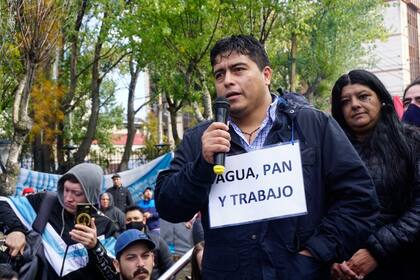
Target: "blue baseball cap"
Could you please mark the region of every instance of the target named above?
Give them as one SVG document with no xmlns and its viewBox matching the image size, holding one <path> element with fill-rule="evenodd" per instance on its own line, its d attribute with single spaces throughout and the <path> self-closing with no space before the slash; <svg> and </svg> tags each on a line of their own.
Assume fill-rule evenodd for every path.
<svg viewBox="0 0 420 280">
<path fill-rule="evenodd" d="M 122 253 L 127 247 L 136 242 L 142 242 L 151 250 L 155 249 L 155 245 L 153 241 L 144 233 L 136 229 L 130 229 L 125 231 L 117 238 L 116 243 L 114 248 L 117 259 L 119 258 Z"/>
</svg>

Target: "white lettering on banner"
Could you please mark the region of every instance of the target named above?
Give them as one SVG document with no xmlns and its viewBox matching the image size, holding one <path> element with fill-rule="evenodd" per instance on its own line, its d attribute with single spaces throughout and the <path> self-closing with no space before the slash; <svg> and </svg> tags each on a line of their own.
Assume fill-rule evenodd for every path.
<svg viewBox="0 0 420 280">
<path fill-rule="evenodd" d="M 275 218 L 282 218 L 305 214 L 307 212 L 300 154 L 299 143 L 297 140 L 294 144 L 287 143 L 238 155 L 226 157 L 225 173 L 217 176 L 209 194 L 209 205 L 210 227 L 214 228 L 234 225 Z"/>
</svg>

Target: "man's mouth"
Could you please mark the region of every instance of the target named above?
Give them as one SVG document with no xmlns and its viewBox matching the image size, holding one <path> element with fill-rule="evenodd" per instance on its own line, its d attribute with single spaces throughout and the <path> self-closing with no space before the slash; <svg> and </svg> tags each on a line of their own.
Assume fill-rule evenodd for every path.
<svg viewBox="0 0 420 280">
<path fill-rule="evenodd" d="M 230 92 L 226 94 L 226 98 L 230 99 L 228 98 L 232 97 L 237 96 L 241 94 L 237 92 Z"/>
<path fill-rule="evenodd" d="M 139 269 L 135 271 L 133 275 L 134 277 L 134 278 L 140 275 L 145 274 L 147 276 L 149 274 L 148 270 L 147 270 L 143 268 L 139 268 Z"/>
<path fill-rule="evenodd" d="M 76 206 L 73 205 L 68 203 L 64 203 L 65 208 L 74 209 L 76 209 Z"/>
</svg>

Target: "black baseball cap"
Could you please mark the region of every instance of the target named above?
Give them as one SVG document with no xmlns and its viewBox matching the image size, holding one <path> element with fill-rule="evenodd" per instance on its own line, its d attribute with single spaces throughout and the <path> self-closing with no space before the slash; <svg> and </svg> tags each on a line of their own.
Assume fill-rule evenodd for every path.
<svg viewBox="0 0 420 280">
<path fill-rule="evenodd" d="M 118 174 L 114 174 L 111 178 L 113 179 L 116 178 L 120 178 L 122 177 Z"/>
</svg>

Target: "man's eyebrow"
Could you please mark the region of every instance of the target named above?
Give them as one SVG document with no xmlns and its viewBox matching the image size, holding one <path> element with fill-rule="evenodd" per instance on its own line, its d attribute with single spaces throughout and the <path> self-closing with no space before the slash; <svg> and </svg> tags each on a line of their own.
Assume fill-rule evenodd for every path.
<svg viewBox="0 0 420 280">
<path fill-rule="evenodd" d="M 239 66 L 244 66 L 248 65 L 244 62 L 238 62 L 236 63 L 231 65 L 228 67 L 233 68 Z"/>
<path fill-rule="evenodd" d="M 213 74 L 215 74 L 219 72 L 223 72 L 226 70 L 223 68 L 219 68 L 221 69 L 213 70 Z"/>
</svg>

